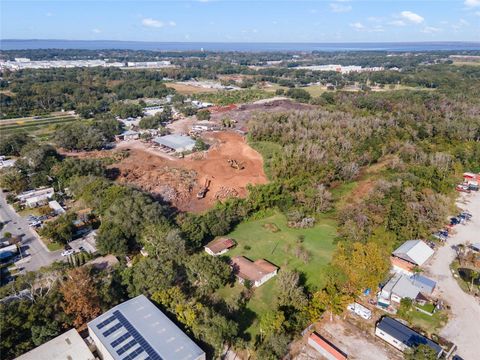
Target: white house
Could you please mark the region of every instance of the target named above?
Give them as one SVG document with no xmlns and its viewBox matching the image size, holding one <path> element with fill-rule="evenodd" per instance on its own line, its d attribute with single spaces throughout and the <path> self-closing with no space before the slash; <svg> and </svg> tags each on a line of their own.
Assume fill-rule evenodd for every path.
<svg viewBox="0 0 480 360">
<path fill-rule="evenodd" d="M 205 251 L 209 254 L 213 256 L 218 256 L 226 253 L 231 248 L 235 246 L 235 244 L 234 240 L 229 238 L 219 237 L 208 243 L 205 247 Z"/>
<path fill-rule="evenodd" d="M 278 267 L 263 259 L 258 259 L 254 262 L 242 256 L 238 256 L 233 258 L 231 262 L 232 267 L 235 274 L 241 283 L 243 283 L 247 280 L 251 282 L 254 287 L 258 287 L 262 285 L 267 281 L 277 275 L 278 271 Z"/>
<path fill-rule="evenodd" d="M 443 349 L 436 343 L 411 329 L 407 326 L 392 318 L 385 316 L 376 325 L 375 335 L 385 341 L 399 350 L 403 352 L 423 344 L 428 346 L 434 350 L 437 354 L 437 359 L 443 354 Z"/>
</svg>

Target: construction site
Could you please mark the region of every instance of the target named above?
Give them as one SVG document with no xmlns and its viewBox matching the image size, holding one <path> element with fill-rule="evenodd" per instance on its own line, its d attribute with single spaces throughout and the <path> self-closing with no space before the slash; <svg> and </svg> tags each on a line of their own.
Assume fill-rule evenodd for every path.
<svg viewBox="0 0 480 360">
<path fill-rule="evenodd" d="M 212 132 L 204 134 L 204 139 L 211 145 L 208 150 L 191 154 L 181 158 L 167 157 L 136 147 L 129 148 L 129 156 L 114 164 L 110 167 L 118 169 L 117 181 L 138 187 L 169 202 L 180 211 L 201 212 L 210 208 L 217 202 L 233 197 L 246 197 L 248 184 L 261 184 L 266 183 L 267 179 L 263 170 L 263 161 L 261 155 L 250 147 L 246 142 L 243 136 L 235 132 Z"/>
</svg>

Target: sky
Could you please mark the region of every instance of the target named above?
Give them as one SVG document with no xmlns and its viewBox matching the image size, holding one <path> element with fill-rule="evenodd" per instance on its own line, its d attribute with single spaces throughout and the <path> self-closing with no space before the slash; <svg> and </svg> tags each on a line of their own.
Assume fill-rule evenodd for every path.
<svg viewBox="0 0 480 360">
<path fill-rule="evenodd" d="M 480 0 L 318 0 L 314 1 L 292 0 L 209 0 L 175 1 L 153 0 L 148 1 L 116 0 L 105 1 L 89 0 L 60 0 L 52 1 L 0 0 L 0 39 L 57 39 L 80 40 L 112 40 L 178 42 L 391 42 L 440 41 L 480 41 Z"/>
</svg>

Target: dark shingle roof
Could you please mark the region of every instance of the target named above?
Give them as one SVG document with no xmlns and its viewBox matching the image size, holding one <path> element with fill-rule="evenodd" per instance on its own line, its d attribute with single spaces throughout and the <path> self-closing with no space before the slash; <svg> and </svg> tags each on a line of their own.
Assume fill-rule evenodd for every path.
<svg viewBox="0 0 480 360">
<path fill-rule="evenodd" d="M 442 348 L 436 343 L 396 320 L 387 316 L 386 316 L 381 319 L 377 325 L 377 328 L 390 335 L 399 341 L 408 346 L 412 348 L 422 344 L 428 345 L 431 348 L 438 354 L 442 351 Z"/>
</svg>

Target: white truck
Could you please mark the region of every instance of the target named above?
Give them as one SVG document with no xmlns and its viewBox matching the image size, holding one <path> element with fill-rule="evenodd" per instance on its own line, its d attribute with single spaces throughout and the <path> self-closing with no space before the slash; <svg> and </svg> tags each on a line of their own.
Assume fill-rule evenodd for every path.
<svg viewBox="0 0 480 360">
<path fill-rule="evenodd" d="M 367 320 L 371 319 L 372 315 L 371 310 L 370 310 L 364 306 L 356 302 L 353 303 L 348 305 L 347 308 L 350 312 L 354 313 L 363 318 Z"/>
</svg>

